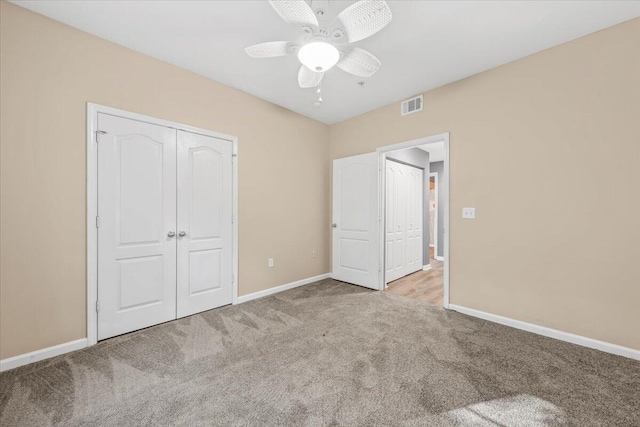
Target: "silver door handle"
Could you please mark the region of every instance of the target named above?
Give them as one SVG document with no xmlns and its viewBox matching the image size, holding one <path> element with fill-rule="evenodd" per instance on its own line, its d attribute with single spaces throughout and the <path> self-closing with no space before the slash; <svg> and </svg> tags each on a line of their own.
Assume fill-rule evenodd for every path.
<svg viewBox="0 0 640 427">
<path fill-rule="evenodd" d="M 179 237 L 183 237 L 186 236 L 186 232 L 184 231 L 180 231 L 178 234 Z"/>
<path fill-rule="evenodd" d="M 167 235 L 169 238 L 173 238 L 175 236 L 175 232 L 171 231 L 170 230 L 167 234 Z"/>
<path fill-rule="evenodd" d="M 333 223 L 332 226 L 332 228 L 337 228 L 337 224 L 335 223 Z"/>
</svg>

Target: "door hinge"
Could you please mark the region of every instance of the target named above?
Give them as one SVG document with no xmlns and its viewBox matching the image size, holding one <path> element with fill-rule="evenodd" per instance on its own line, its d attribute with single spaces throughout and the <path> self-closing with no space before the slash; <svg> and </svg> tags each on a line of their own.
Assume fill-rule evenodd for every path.
<svg viewBox="0 0 640 427">
<path fill-rule="evenodd" d="M 234 222 L 234 217 L 232 214 L 231 219 L 232 225 Z"/>
<path fill-rule="evenodd" d="M 98 216 L 96 216 L 96 228 L 99 228 L 100 226 L 100 217 Z"/>
<path fill-rule="evenodd" d="M 99 136 L 103 134 L 106 134 L 107 132 L 99 130 L 97 130 L 96 132 L 95 130 L 96 136 L 96 143 L 99 143 Z"/>
<path fill-rule="evenodd" d="M 100 304 L 99 300 L 96 300 L 96 312 L 99 312 L 100 310 Z"/>
</svg>

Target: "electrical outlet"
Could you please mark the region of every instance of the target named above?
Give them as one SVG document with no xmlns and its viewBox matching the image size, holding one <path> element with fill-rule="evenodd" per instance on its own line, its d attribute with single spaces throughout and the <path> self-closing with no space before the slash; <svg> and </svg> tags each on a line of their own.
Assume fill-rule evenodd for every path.
<svg viewBox="0 0 640 427">
<path fill-rule="evenodd" d="M 274 262 L 274 258 L 269 258 L 268 261 L 268 266 L 269 268 L 273 268 L 275 264 Z"/>
<path fill-rule="evenodd" d="M 475 219 L 475 208 L 463 208 L 462 217 L 464 219 Z"/>
<path fill-rule="evenodd" d="M 315 250 L 313 250 L 312 253 L 312 257 L 315 258 L 317 257 L 317 254 Z"/>
</svg>

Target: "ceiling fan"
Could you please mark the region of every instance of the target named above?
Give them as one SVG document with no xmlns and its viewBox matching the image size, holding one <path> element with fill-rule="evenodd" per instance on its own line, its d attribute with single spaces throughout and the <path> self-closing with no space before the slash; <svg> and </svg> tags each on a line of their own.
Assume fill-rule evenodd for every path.
<svg viewBox="0 0 640 427">
<path fill-rule="evenodd" d="M 298 83 L 301 88 L 311 88 L 319 85 L 325 73 L 335 65 L 347 73 L 363 77 L 371 77 L 381 66 L 381 61 L 368 51 L 347 45 L 366 38 L 378 32 L 392 20 L 392 14 L 385 0 L 361 0 L 344 9 L 329 25 L 320 24 L 318 17 L 322 21 L 329 1 L 313 0 L 310 6 L 305 0 L 269 0 L 270 4 L 285 21 L 298 27 L 303 36 L 300 43 L 285 41 L 276 41 L 257 44 L 244 49 L 251 58 L 268 58 L 296 54 L 302 64 L 298 73 Z"/>
</svg>

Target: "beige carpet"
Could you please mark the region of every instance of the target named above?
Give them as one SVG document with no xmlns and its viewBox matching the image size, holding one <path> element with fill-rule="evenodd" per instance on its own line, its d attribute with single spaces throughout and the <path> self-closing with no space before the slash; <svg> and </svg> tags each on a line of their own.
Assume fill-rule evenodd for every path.
<svg viewBox="0 0 640 427">
<path fill-rule="evenodd" d="M 226 307 L 109 340 L 84 350 L 0 374 L 0 426 L 42 426 L 55 425 L 84 426 L 336 426 L 640 426 L 640 363 L 486 322 L 412 300 L 328 280 L 243 304 Z"/>
</svg>

